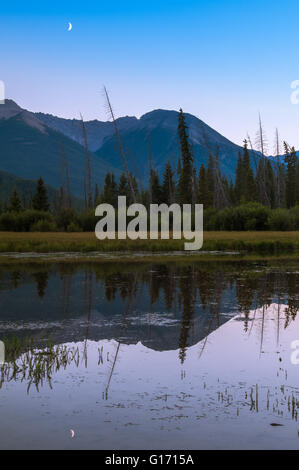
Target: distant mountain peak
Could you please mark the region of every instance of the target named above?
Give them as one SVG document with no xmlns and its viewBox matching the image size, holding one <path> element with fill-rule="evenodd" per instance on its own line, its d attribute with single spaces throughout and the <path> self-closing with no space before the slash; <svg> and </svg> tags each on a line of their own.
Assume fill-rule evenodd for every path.
<svg viewBox="0 0 299 470">
<path fill-rule="evenodd" d="M 5 103 L 4 104 L 0 104 L 0 119 L 9 119 L 22 111 L 22 109 L 17 103 L 10 99 L 5 99 Z"/>
</svg>

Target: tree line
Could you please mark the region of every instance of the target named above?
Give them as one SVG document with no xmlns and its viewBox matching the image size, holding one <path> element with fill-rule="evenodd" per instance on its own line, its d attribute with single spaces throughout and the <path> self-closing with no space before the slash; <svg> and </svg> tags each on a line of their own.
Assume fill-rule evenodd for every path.
<svg viewBox="0 0 299 470">
<path fill-rule="evenodd" d="M 65 197 L 65 189 L 62 184 L 59 192 L 50 205 L 47 190 L 42 178 L 37 181 L 35 194 L 29 198 L 20 197 L 15 187 L 8 203 L 3 204 L 0 219 L 0 229 L 8 230 L 6 221 L 25 211 L 33 211 L 51 215 L 43 218 L 40 224 L 38 217 L 33 217 L 35 225 L 41 229 L 45 227 L 69 230 L 92 230 L 94 207 L 103 202 L 117 207 L 117 196 L 126 196 L 128 205 L 138 201 L 145 205 L 167 203 L 191 204 L 200 203 L 204 205 L 207 229 L 266 229 L 272 225 L 267 222 L 272 209 L 276 211 L 270 216 L 276 220 L 274 226 L 278 229 L 297 229 L 297 217 L 299 202 L 299 159 L 294 148 L 284 142 L 284 160 L 280 158 L 277 149 L 277 158 L 271 160 L 264 155 L 264 144 L 261 123 L 259 132 L 260 152 L 258 153 L 253 150 L 250 138 L 244 140 L 243 148 L 238 157 L 235 180 L 221 172 L 219 162 L 219 149 L 210 152 L 207 165 L 202 164 L 198 172 L 195 167 L 194 157 L 183 112 L 181 108 L 178 115 L 178 131 L 180 154 L 175 168 L 167 161 L 162 177 L 152 166 L 149 157 L 149 180 L 146 188 L 126 166 L 118 181 L 113 173 L 107 172 L 102 189 L 96 184 L 92 195 L 90 184 L 88 184 L 88 202 L 83 210 L 79 212 L 72 208 L 71 197 Z M 263 212 L 265 221 L 262 228 L 258 222 L 254 223 L 236 224 L 237 228 L 226 223 L 219 223 L 219 217 L 223 219 L 223 214 L 240 214 L 236 208 L 247 205 L 247 211 L 253 219 L 259 219 Z M 82 219 L 90 221 L 86 224 L 82 223 Z"/>
</svg>

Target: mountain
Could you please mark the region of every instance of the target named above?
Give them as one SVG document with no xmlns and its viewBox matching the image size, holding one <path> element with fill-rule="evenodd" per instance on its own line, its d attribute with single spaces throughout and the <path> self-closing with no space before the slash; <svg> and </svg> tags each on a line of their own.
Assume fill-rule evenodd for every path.
<svg viewBox="0 0 299 470">
<path fill-rule="evenodd" d="M 62 133 L 66 136 L 83 146 L 82 124 L 80 120 L 76 119 L 67 119 L 54 116 L 49 114 L 35 113 L 35 116 L 42 122 L 51 128 Z M 86 131 L 89 149 L 92 151 L 98 150 L 102 145 L 105 138 L 114 136 L 114 127 L 113 123 L 109 121 L 103 122 L 95 120 L 85 122 Z M 137 117 L 131 117 L 128 116 L 117 119 L 117 124 L 120 131 L 127 130 L 135 125 L 137 121 Z"/>
<path fill-rule="evenodd" d="M 151 151 L 151 161 L 152 167 L 160 173 L 164 170 L 165 164 L 169 158 L 172 165 L 175 165 L 179 156 L 179 141 L 177 133 L 178 114 L 176 111 L 156 110 L 142 116 L 137 122 L 134 128 L 127 129 L 120 132 L 122 142 L 128 154 L 128 158 L 132 169 L 136 166 L 142 179 L 148 174 L 149 162 L 149 140 Z M 219 148 L 219 162 L 221 170 L 227 175 L 234 175 L 237 163 L 238 153 L 242 149 L 224 137 L 199 119 L 190 114 L 186 113 L 185 117 L 193 152 L 195 166 L 198 170 L 202 163 L 207 164 L 210 151 L 215 155 Z M 112 137 L 104 140 L 103 144 L 96 153 L 99 157 L 108 159 L 111 164 L 118 167 L 121 163 L 120 156 L 117 150 L 115 139 Z"/>
<path fill-rule="evenodd" d="M 11 100 L 6 100 L 5 104 L 0 106 L 0 169 L 22 178 L 35 180 L 41 175 L 45 182 L 54 188 L 60 188 L 62 180 L 60 147 L 68 159 L 71 192 L 78 197 L 83 198 L 83 181 L 86 170 L 85 150 L 83 146 L 82 123 L 77 119 L 66 119 L 42 113 L 33 113 L 23 109 Z M 149 168 L 149 142 L 151 154 L 151 166 L 161 174 L 168 159 L 173 167 L 176 166 L 180 151 L 177 131 L 178 115 L 176 111 L 158 109 L 145 114 L 139 118 L 127 116 L 116 120 L 130 170 L 140 179 L 147 183 Z M 195 165 L 198 170 L 202 163 L 207 164 L 209 153 L 218 154 L 220 169 L 226 175 L 234 178 L 238 156 L 242 148 L 229 140 L 195 116 L 185 113 L 185 117 L 193 152 Z M 92 183 L 102 184 L 107 171 L 113 172 L 117 179 L 123 169 L 123 164 L 115 134 L 113 123 L 94 120 L 85 122 L 88 143 L 90 151 L 92 174 Z M 255 168 L 253 154 L 251 153 L 253 168 Z M 258 159 L 260 154 L 256 153 Z"/>
<path fill-rule="evenodd" d="M 117 119 L 117 123 L 123 145 L 125 149 L 130 168 L 133 173 L 138 173 L 141 179 L 147 178 L 149 165 L 149 142 L 150 140 L 152 166 L 161 174 L 168 159 L 172 165 L 176 162 L 179 155 L 179 144 L 177 132 L 178 112 L 159 109 L 145 114 L 138 119 L 134 117 L 125 117 Z M 219 148 L 219 161 L 221 170 L 228 176 L 234 177 L 238 156 L 238 152 L 242 150 L 240 146 L 233 143 L 199 119 L 191 114 L 186 113 L 185 117 L 189 130 L 189 135 L 193 150 L 195 165 L 197 170 L 202 163 L 206 164 L 210 153 L 216 154 Z M 89 146 L 95 152 L 97 156 L 109 162 L 111 166 L 122 169 L 123 165 L 112 122 L 93 121 L 85 122 Z M 69 120 L 41 113 L 34 115 L 43 123 L 82 144 L 81 122 L 75 119 Z"/>
<path fill-rule="evenodd" d="M 32 113 L 19 107 L 13 100 L 6 100 L 5 104 L 0 106 L 0 169 L 22 178 L 35 180 L 41 175 L 46 183 L 58 189 L 61 185 L 62 179 L 60 151 L 61 147 L 68 161 L 71 194 L 83 198 L 83 176 L 86 170 L 86 163 L 85 150 L 80 144 L 63 134 L 51 128 L 40 120 Z M 119 170 L 110 166 L 106 161 L 90 152 L 92 175 L 93 184 L 102 182 L 107 171 L 113 171 L 118 176 Z"/>
</svg>

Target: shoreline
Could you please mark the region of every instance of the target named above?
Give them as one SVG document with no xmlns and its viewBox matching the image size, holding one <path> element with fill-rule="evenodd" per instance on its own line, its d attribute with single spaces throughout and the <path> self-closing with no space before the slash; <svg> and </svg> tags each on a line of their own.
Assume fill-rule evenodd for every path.
<svg viewBox="0 0 299 470">
<path fill-rule="evenodd" d="M 129 240 L 107 240 L 101 241 L 96 238 L 94 232 L 0 232 L 0 264 L 16 263 L 81 262 L 95 263 L 118 262 L 135 262 L 160 261 L 158 262 L 197 260 L 241 260 L 248 259 L 252 260 L 281 259 L 299 259 L 299 232 L 267 232 L 204 232 L 204 242 L 201 250 L 193 251 L 183 251 L 184 240 Z"/>
<path fill-rule="evenodd" d="M 61 264 L 87 264 L 92 265 L 107 264 L 138 264 L 145 263 L 164 264 L 180 262 L 188 263 L 199 262 L 218 262 L 222 263 L 247 262 L 298 262 L 299 266 L 299 253 L 293 254 L 270 255 L 254 254 L 227 253 L 225 252 L 209 253 L 205 252 L 201 253 L 187 254 L 183 252 L 162 252 L 158 253 L 126 252 L 112 252 L 92 254 L 76 253 L 72 252 L 68 253 L 58 252 L 60 253 L 31 253 L 0 253 L 0 266 L 27 264 L 38 265 Z"/>
</svg>

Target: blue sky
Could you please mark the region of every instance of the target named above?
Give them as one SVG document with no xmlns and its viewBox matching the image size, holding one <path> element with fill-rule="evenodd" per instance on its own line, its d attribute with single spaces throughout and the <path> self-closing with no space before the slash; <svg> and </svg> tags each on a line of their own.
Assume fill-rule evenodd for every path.
<svg viewBox="0 0 299 470">
<path fill-rule="evenodd" d="M 254 138 L 260 111 L 269 142 L 269 153 L 272 149 L 275 126 L 279 129 L 282 138 L 299 148 L 299 105 L 291 105 L 291 81 L 299 79 L 299 5 L 297 1 L 255 0 L 250 2 L 230 0 L 186 1 L 126 1 L 116 0 L 112 2 L 101 1 L 43 2 L 12 2 L 1 5 L 0 32 L 1 49 L 0 78 L 6 84 L 6 95 L 28 109 L 76 119 L 81 111 L 85 119 L 108 119 L 102 91 L 103 85 L 107 86 L 117 116 L 128 115 L 141 115 L 156 108 L 175 109 L 182 107 L 184 111 L 194 114 L 235 142 L 240 144 L 248 131 Z M 74 29 L 68 33 L 66 24 L 71 21 Z"/>
</svg>

